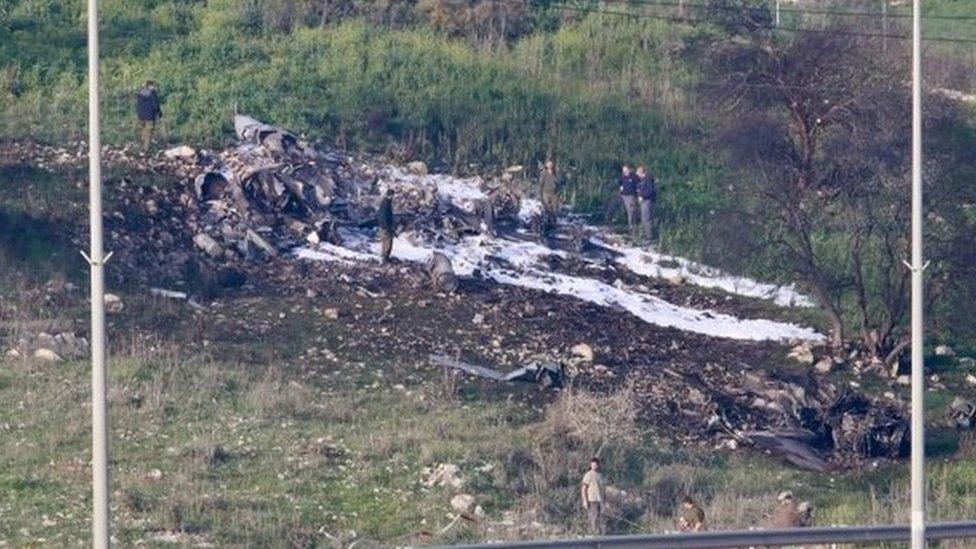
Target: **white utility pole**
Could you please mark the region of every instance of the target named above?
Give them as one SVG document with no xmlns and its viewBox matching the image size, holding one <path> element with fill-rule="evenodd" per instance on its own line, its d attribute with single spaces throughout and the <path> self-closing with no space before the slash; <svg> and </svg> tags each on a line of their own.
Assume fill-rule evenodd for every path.
<svg viewBox="0 0 976 549">
<path fill-rule="evenodd" d="M 924 549 L 926 545 L 925 532 L 925 515 L 926 489 L 924 461 L 925 457 L 924 412 L 924 344 L 923 299 L 923 264 L 922 127 L 921 21 L 920 0 L 913 0 L 913 107 L 912 120 L 913 124 L 912 167 L 912 278 L 911 283 L 912 295 L 911 386 L 911 549 Z"/>
<path fill-rule="evenodd" d="M 775 26 L 778 27 L 780 26 L 780 0 L 776 0 L 775 3 Z"/>
<path fill-rule="evenodd" d="M 108 549 L 110 542 L 107 405 L 106 398 L 106 365 L 104 287 L 104 272 L 102 210 L 102 190 L 100 140 L 98 14 L 97 0 L 88 0 L 88 69 L 89 91 L 89 172 L 90 206 L 90 256 L 86 256 L 90 264 L 91 286 L 92 420 L 92 478 L 93 502 L 92 533 L 94 549 Z"/>
<path fill-rule="evenodd" d="M 888 0 L 882 0 L 882 22 L 883 30 L 882 34 L 885 36 L 882 39 L 883 51 L 887 52 L 887 45 L 888 23 L 887 13 L 888 9 L 887 6 Z"/>
</svg>

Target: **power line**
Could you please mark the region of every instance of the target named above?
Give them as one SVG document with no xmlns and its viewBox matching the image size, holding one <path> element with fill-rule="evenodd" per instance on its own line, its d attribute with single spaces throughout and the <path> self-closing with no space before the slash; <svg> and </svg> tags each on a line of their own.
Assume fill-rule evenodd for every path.
<svg viewBox="0 0 976 549">
<path fill-rule="evenodd" d="M 656 14 L 582 7 L 567 4 L 562 0 L 549 1 L 541 0 L 485 0 L 498 3 L 513 3 L 545 8 L 551 8 L 586 13 L 593 13 L 649 20 L 660 20 L 672 22 L 691 24 L 712 24 L 713 21 L 676 15 L 671 16 Z M 806 27 L 762 26 L 762 29 L 771 31 L 808 32 L 880 38 L 889 38 L 901 40 L 911 40 L 910 36 L 898 34 L 851 31 L 840 29 L 815 29 Z M 937 36 L 924 39 L 929 42 L 962 43 L 969 43 L 976 44 L 976 39 Z"/>
<path fill-rule="evenodd" d="M 602 0 L 603 2 L 636 5 L 642 5 L 684 8 L 697 8 L 728 11 L 740 11 L 742 7 L 705 4 L 698 2 L 677 2 L 673 0 Z M 845 11 L 788 7 L 783 7 L 779 10 L 784 13 L 791 13 L 815 15 L 831 15 L 865 17 L 878 17 L 884 15 L 879 11 Z M 976 16 L 939 14 L 924 15 L 923 19 L 956 21 L 961 20 L 971 21 L 976 20 Z M 889 13 L 886 17 L 908 19 L 912 17 L 910 13 Z"/>
</svg>

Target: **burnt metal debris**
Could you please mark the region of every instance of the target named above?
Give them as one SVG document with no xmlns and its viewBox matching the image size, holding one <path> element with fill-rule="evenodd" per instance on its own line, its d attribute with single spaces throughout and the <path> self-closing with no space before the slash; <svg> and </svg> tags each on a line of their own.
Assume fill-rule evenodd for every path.
<svg viewBox="0 0 976 549">
<path fill-rule="evenodd" d="M 123 179 L 108 182 L 117 201 L 106 217 L 107 243 L 114 250 L 112 283 L 134 283 L 186 293 L 188 302 L 203 302 L 214 294 L 278 277 L 306 285 L 309 267 L 288 257 L 293 248 L 322 243 L 341 244 L 350 234 L 367 235 L 373 230 L 382 185 L 396 185 L 395 209 L 400 226 L 448 244 L 461 236 L 524 229 L 538 213 L 528 215 L 512 170 L 490 180 L 477 180 L 483 196 L 466 201 L 446 200 L 424 168 L 402 169 L 372 157 L 349 155 L 246 116 L 234 118 L 238 143 L 220 151 L 183 149 L 148 159 L 110 148 L 103 155 L 107 164 L 134 166 L 139 173 L 163 175 L 181 185 Z M 486 318 L 467 336 L 468 349 L 478 349 L 478 360 L 520 366 L 504 373 L 439 356 L 431 362 L 495 381 L 525 381 L 558 388 L 573 376 L 597 390 L 612 390 L 616 384 L 633 380 L 642 405 L 642 420 L 666 428 L 675 441 L 732 449 L 750 445 L 777 455 L 798 466 L 818 470 L 857 465 L 869 460 L 902 458 L 908 450 L 909 434 L 905 406 L 895 398 L 871 396 L 815 373 L 782 375 L 752 366 L 775 357 L 768 347 L 756 345 L 743 352 L 741 345 L 648 326 L 618 312 L 546 294 L 509 289 L 479 306 Z M 425 268 L 399 267 L 395 274 L 367 271 L 362 268 L 329 267 L 316 284 L 350 284 L 373 301 L 394 291 L 417 304 L 431 299 L 430 292 L 456 293 L 458 279 L 449 258 L 435 253 Z M 83 147 L 74 152 L 38 145 L 10 144 L 11 154 L 43 166 L 76 164 L 83 159 Z M 430 350 L 448 352 L 440 342 L 415 330 L 405 336 L 421 362 Z M 570 350 L 583 333 L 602 363 L 573 364 Z M 664 281 L 652 289 L 666 297 L 699 301 L 708 298 Z M 960 426 L 973 425 L 976 407 L 960 403 L 953 408 L 953 421 Z M 595 246 L 582 226 L 571 232 L 569 248 L 579 250 Z M 553 360 L 535 362 L 515 354 L 515 346 Z M 483 282 L 475 280 L 463 287 L 483 292 L 471 299 L 490 299 Z M 632 277 L 612 270 L 610 261 L 604 274 L 586 272 L 587 276 Z M 409 284 L 396 281 L 370 282 L 380 277 L 415 277 Z M 41 346 L 24 341 L 23 354 Z M 566 263 L 560 269 L 578 268 Z"/>
<path fill-rule="evenodd" d="M 501 372 L 481 366 L 459 361 L 445 356 L 437 355 L 430 355 L 429 359 L 432 364 L 460 371 L 483 378 L 501 382 L 525 382 L 534 383 L 545 388 L 562 388 L 565 377 L 565 369 L 561 364 L 553 362 L 533 362 L 522 367 L 506 372 Z"/>
</svg>

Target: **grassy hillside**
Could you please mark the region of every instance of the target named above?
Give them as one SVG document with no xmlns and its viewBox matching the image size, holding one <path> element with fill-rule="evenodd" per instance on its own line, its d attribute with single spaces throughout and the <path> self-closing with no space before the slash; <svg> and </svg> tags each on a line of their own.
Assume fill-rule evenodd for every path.
<svg viewBox="0 0 976 549">
<path fill-rule="evenodd" d="M 198 4 L 139 2 L 103 6 L 103 129 L 110 144 L 134 141 L 133 93 L 147 77 L 158 81 L 166 105 L 165 137 L 171 142 L 218 143 L 227 137 L 233 111 L 245 112 L 311 136 L 363 149 L 387 151 L 410 158 L 422 157 L 455 170 L 523 164 L 533 173 L 537 162 L 550 155 L 572 174 L 570 202 L 584 208 L 601 210 L 621 161 L 646 163 L 665 181 L 702 186 L 715 175 L 706 158 L 689 146 L 684 88 L 693 72 L 677 62 L 673 46 L 685 29 L 656 21 L 631 21 L 593 15 L 550 32 L 536 33 L 502 50 L 487 50 L 467 41 L 443 37 L 422 28 L 392 28 L 357 19 L 327 27 L 298 27 L 286 33 L 258 26 L 233 1 Z M 0 68 L 0 135 L 58 141 L 81 137 L 85 127 L 84 36 L 77 4 L 39 7 L 27 2 L 17 4 L 7 17 L 0 53 L 5 65 Z M 681 202 L 700 217 L 711 199 L 696 192 L 683 194 Z"/>
<path fill-rule="evenodd" d="M 612 512 L 614 532 L 659 532 L 671 527 L 677 495 L 687 489 L 699 496 L 714 529 L 764 525 L 777 493 L 786 488 L 815 503 L 817 524 L 906 522 L 907 464 L 887 464 L 866 472 L 823 475 L 798 471 L 752 452 L 669 445 L 656 433 L 627 427 L 628 400 L 622 394 L 597 400 L 580 390 L 558 396 L 535 389 L 470 383 L 413 361 L 408 345 L 385 330 L 365 338 L 351 318 L 371 312 L 409 320 L 409 305 L 359 295 L 355 285 L 335 281 L 311 298 L 302 289 L 277 286 L 223 296 L 201 313 L 181 303 L 149 296 L 144 287 L 112 286 L 126 304 L 121 313 L 109 315 L 113 513 L 119 546 L 211 543 L 221 547 L 327 547 L 411 545 L 578 534 L 585 524 L 577 503 L 578 476 L 593 447 L 581 409 L 617 425 L 622 437 L 610 441 L 603 458 L 610 482 L 648 502 L 645 508 L 623 503 Z M 0 355 L 0 445 L 5 449 L 0 456 L 0 539 L 14 546 L 84 545 L 90 529 L 89 458 L 89 363 L 83 359 L 50 362 Z M 0 192 L 7 220 L 16 219 L 18 234 L 33 235 L 30 239 L 0 239 L 0 256 L 8 267 L 0 273 L 0 349 L 43 331 L 84 333 L 87 319 L 85 273 L 71 238 L 83 233 L 84 190 L 70 184 L 70 174 L 7 166 L 0 173 Z M 937 520 L 970 518 L 976 495 L 972 437 L 953 442 L 934 430 L 930 445 L 930 516 Z M 484 514 L 479 523 L 453 522 L 450 500 L 459 490 L 474 495 Z M 459 489 L 425 484 L 438 464 L 457 464 L 464 485 Z M 431 296 L 429 308 L 456 324 L 467 301 Z M 940 418 L 947 392 L 941 391 L 929 398 L 931 418 Z M 322 313 L 333 306 L 341 311 L 336 321 Z"/>
</svg>

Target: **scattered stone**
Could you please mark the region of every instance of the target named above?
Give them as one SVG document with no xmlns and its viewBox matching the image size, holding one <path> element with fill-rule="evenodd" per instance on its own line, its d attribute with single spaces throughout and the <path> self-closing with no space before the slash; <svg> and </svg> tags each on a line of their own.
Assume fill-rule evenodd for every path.
<svg viewBox="0 0 976 549">
<path fill-rule="evenodd" d="M 811 348 L 806 344 L 802 344 L 793 348 L 790 352 L 788 356 L 793 359 L 803 364 L 814 364 L 814 357 Z"/>
<path fill-rule="evenodd" d="M 967 374 L 965 380 L 971 385 L 972 385 L 976 386 L 976 375 L 971 374 Z"/>
<path fill-rule="evenodd" d="M 896 383 L 901 384 L 899 385 L 907 386 L 911 385 L 911 379 L 909 375 L 901 375 L 896 378 Z"/>
<path fill-rule="evenodd" d="M 116 314 L 121 313 L 124 308 L 124 304 L 118 296 L 107 292 L 104 296 L 105 311 L 109 314 Z"/>
<path fill-rule="evenodd" d="M 452 498 L 450 503 L 452 508 L 459 513 L 466 514 L 473 514 L 475 509 L 476 501 L 473 495 L 461 493 L 456 495 Z"/>
<path fill-rule="evenodd" d="M 819 373 L 824 375 L 828 374 L 832 372 L 834 367 L 834 361 L 829 358 L 824 358 L 817 362 L 814 366 L 814 370 Z"/>
<path fill-rule="evenodd" d="M 44 348 L 36 349 L 32 356 L 38 359 L 50 362 L 59 362 L 63 360 L 61 356 L 49 349 Z"/>
<path fill-rule="evenodd" d="M 580 343 L 575 345 L 571 349 L 571 353 L 586 362 L 592 363 L 595 359 L 595 354 L 591 346 L 585 343 Z"/>
<path fill-rule="evenodd" d="M 685 275 L 679 272 L 675 272 L 664 279 L 671 284 L 677 286 L 683 285 L 686 281 Z"/>
<path fill-rule="evenodd" d="M 426 163 L 420 160 L 411 162 L 407 166 L 408 170 L 412 173 L 416 175 L 428 175 L 429 172 Z"/>
<path fill-rule="evenodd" d="M 472 322 L 476 325 L 483 325 L 485 321 L 485 316 L 481 313 L 476 313 L 473 318 Z"/>
<path fill-rule="evenodd" d="M 163 474 L 161 470 L 157 469 L 152 469 L 147 475 L 149 479 L 155 482 L 159 481 L 163 478 Z"/>
<path fill-rule="evenodd" d="M 433 252 L 427 262 L 426 266 L 432 282 L 435 288 L 443 292 L 452 293 L 456 291 L 458 286 L 458 281 L 453 269 L 450 259 L 442 253 L 438 252 Z"/>
<path fill-rule="evenodd" d="M 164 156 L 169 159 L 190 160 L 194 160 L 196 157 L 196 150 L 186 145 L 182 145 L 167 150 L 164 152 Z"/>
<path fill-rule="evenodd" d="M 962 397 L 957 396 L 950 405 L 950 416 L 956 428 L 963 429 L 971 429 L 976 423 L 976 405 Z"/>
<path fill-rule="evenodd" d="M 423 483 L 429 487 L 446 487 L 454 489 L 459 489 L 463 486 L 463 482 L 459 475 L 459 467 L 455 464 L 449 463 L 440 464 L 433 470 L 426 469 L 427 477 Z"/>
<path fill-rule="evenodd" d="M 952 357 L 957 356 L 955 352 L 952 348 L 947 345 L 938 345 L 935 349 L 935 355 L 938 356 L 948 357 Z"/>
<path fill-rule="evenodd" d="M 340 317 L 340 312 L 338 308 L 325 308 L 323 311 L 323 315 L 328 319 L 332 320 L 336 320 Z"/>
</svg>

